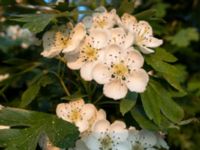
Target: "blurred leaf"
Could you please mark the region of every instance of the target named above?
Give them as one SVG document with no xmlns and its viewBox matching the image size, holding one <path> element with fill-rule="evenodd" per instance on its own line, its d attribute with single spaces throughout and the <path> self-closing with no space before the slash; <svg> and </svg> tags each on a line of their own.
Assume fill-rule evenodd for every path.
<svg viewBox="0 0 200 150">
<path fill-rule="evenodd" d="M 0 35 L 0 50 L 4 50 L 2 51 L 7 52 L 7 50 L 16 46 L 18 46 L 22 43 L 21 42 L 20 40 L 13 40 L 9 38 L 5 37 L 1 37 Z"/>
<path fill-rule="evenodd" d="M 134 8 L 134 2 L 133 1 L 123 0 L 121 3 L 120 7 L 118 9 L 119 13 L 122 14 L 126 12 L 126 13 L 130 13 L 131 14 L 133 12 Z"/>
<path fill-rule="evenodd" d="M 151 84 L 151 88 L 153 88 L 150 90 L 154 90 L 156 95 L 154 96 L 159 99 L 160 99 L 161 105 L 160 103 L 160 108 L 163 114 L 171 121 L 175 123 L 179 123 L 183 118 L 184 116 L 184 112 L 182 108 L 175 102 L 173 100 L 171 97 L 170 93 L 159 83 L 153 80 L 151 80 L 149 84 Z"/>
<path fill-rule="evenodd" d="M 161 121 L 161 115 L 160 111 L 161 99 L 160 100 L 157 94 L 153 88 L 150 82 L 147 87 L 147 88 L 144 93 L 141 93 L 141 97 L 143 106 L 146 113 L 150 120 L 152 120 L 158 125 L 160 125 Z"/>
<path fill-rule="evenodd" d="M 35 83 L 31 85 L 27 88 L 27 89 L 23 94 L 21 99 L 21 103 L 20 106 L 23 107 L 27 106 L 29 104 L 35 99 L 38 94 L 40 89 L 40 85 L 36 83 Z"/>
<path fill-rule="evenodd" d="M 166 15 L 166 11 L 167 9 L 170 5 L 166 3 L 158 3 L 153 6 L 153 7 L 156 11 L 155 15 L 157 16 L 155 17 L 160 17 L 161 18 L 165 16 Z"/>
<path fill-rule="evenodd" d="M 124 115 L 129 111 L 135 106 L 138 94 L 134 92 L 129 92 L 125 98 L 120 101 L 120 111 L 122 114 L 123 115 Z"/>
<path fill-rule="evenodd" d="M 193 75 L 189 81 L 187 86 L 189 91 L 194 92 L 195 92 L 199 93 L 198 96 L 200 96 L 200 77 L 200 73 L 197 73 Z"/>
<path fill-rule="evenodd" d="M 183 69 L 179 68 L 174 65 L 169 64 L 168 62 L 174 62 L 178 59 L 171 54 L 167 52 L 163 49 L 162 48 L 158 48 L 155 53 L 147 56 L 145 58 L 148 65 L 152 66 L 152 68 L 160 73 L 168 82 L 168 83 L 176 89 L 182 92 L 184 92 L 184 90 L 181 86 L 180 83 L 184 81 L 185 77 L 185 73 Z"/>
<path fill-rule="evenodd" d="M 147 20 L 152 17 L 155 16 L 156 10 L 154 9 L 150 9 L 146 10 L 140 13 L 133 15 L 139 20 Z"/>
<path fill-rule="evenodd" d="M 146 117 L 144 113 L 140 112 L 142 111 L 136 108 L 135 108 L 131 110 L 131 114 L 132 116 L 137 122 L 140 126 L 142 128 L 152 130 L 158 130 L 158 127 L 151 121 Z"/>
<path fill-rule="evenodd" d="M 168 37 L 168 39 L 171 43 L 171 44 L 181 47 L 186 47 L 193 41 L 198 41 L 199 39 L 199 35 L 197 29 L 195 28 L 189 27 L 191 28 L 182 29 L 177 32 L 174 36 Z"/>
<path fill-rule="evenodd" d="M 38 112 L 23 110 L 24 109 L 7 108 L 7 107 L 0 110 L 0 124 L 3 125 L 7 125 L 12 127 L 11 129 L 1 130 L 0 131 L 0 147 L 4 147 L 8 150 L 35 150 L 40 136 L 44 134 L 46 134 L 54 145 L 63 148 L 67 148 L 73 146 L 75 142 L 78 138 L 79 133 L 77 127 L 76 127 L 70 123 L 67 122 L 56 117 L 56 116 Z"/>
<path fill-rule="evenodd" d="M 22 26 L 25 28 L 28 28 L 31 32 L 36 33 L 43 31 L 46 26 L 53 20 L 55 19 L 57 15 L 55 14 L 31 14 L 27 15 L 17 15 L 16 18 L 10 19 L 13 20 L 21 22 L 25 22 L 26 23 Z"/>
</svg>

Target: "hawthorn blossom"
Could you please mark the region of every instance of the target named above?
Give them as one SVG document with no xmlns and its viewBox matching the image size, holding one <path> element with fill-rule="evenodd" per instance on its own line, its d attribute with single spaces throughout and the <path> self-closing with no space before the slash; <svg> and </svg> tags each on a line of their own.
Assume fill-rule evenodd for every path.
<svg viewBox="0 0 200 150">
<path fill-rule="evenodd" d="M 70 33 L 65 27 L 56 28 L 52 30 L 46 32 L 43 36 L 43 47 L 44 49 L 42 53 L 40 54 L 43 55 L 45 57 L 50 58 L 58 56 L 61 52 L 65 53 L 73 51 L 75 51 L 77 47 L 78 47 L 80 43 L 84 38 L 86 33 L 84 25 L 82 23 L 78 23 L 72 30 Z"/>
<path fill-rule="evenodd" d="M 80 132 L 83 132 L 89 130 L 93 127 L 93 123 L 96 122 L 97 119 L 104 119 L 105 116 L 105 112 L 102 110 L 97 111 L 97 110 L 93 104 L 85 104 L 82 98 L 78 100 L 72 101 L 68 103 L 62 103 L 57 106 L 56 111 L 57 116 L 62 119 L 75 124 L 79 129 Z"/>
<path fill-rule="evenodd" d="M 147 85 L 149 78 L 149 77 L 145 70 L 141 68 L 143 66 L 144 60 L 144 59 L 141 54 L 137 51 L 132 48 L 134 47 L 129 47 L 128 49 L 122 50 L 119 46 L 115 45 L 112 45 L 106 49 L 105 60 L 104 58 L 104 63 L 100 63 L 95 66 L 93 70 L 93 77 L 96 82 L 100 84 L 104 84 L 103 91 L 104 95 L 115 100 L 120 99 L 125 97 L 128 91 L 128 89 L 131 91 L 139 92 L 143 92 L 145 89 Z"/>
<path fill-rule="evenodd" d="M 7 36 L 13 40 L 20 40 L 22 42 L 21 45 L 22 48 L 28 48 L 30 44 L 31 45 L 32 44 L 36 45 L 40 44 L 38 39 L 36 38 L 34 34 L 30 32 L 30 30 L 26 28 L 22 28 L 18 25 L 13 25 L 9 26 L 6 30 L 6 36 Z"/>
<path fill-rule="evenodd" d="M 92 19 L 91 29 L 95 28 L 106 29 L 112 28 L 117 22 L 117 17 L 118 17 L 116 13 L 116 11 L 117 10 L 113 9 L 109 12 L 108 13 L 105 9 L 105 12 L 99 13 L 95 13 Z"/>
<path fill-rule="evenodd" d="M 153 37 L 153 32 L 152 28 L 148 22 L 144 21 L 140 21 L 138 22 L 136 18 L 133 16 L 127 13 L 124 13 L 121 18 L 121 20 L 118 20 L 119 25 L 124 27 L 125 29 L 133 34 L 135 38 L 134 44 L 138 46 L 141 51 L 145 54 L 153 53 L 155 51 L 150 48 L 155 48 L 163 44 L 163 40 Z"/>
<path fill-rule="evenodd" d="M 149 24 L 148 22 L 144 21 L 140 21 L 133 27 L 133 31 L 135 36 L 135 43 L 144 54 L 154 53 L 153 52 L 155 51 L 150 48 L 155 48 L 163 44 L 163 40 L 155 38 L 154 36 L 153 38 L 153 32 L 152 28 Z"/>
<path fill-rule="evenodd" d="M 90 150 L 111 150 L 109 149 L 116 150 L 129 150 L 130 148 L 130 146 L 128 142 L 127 143 L 128 134 L 128 130 L 126 129 L 126 125 L 121 121 L 116 121 L 111 124 L 110 123 L 109 121 L 105 120 L 99 120 L 94 126 L 93 130 L 92 131 L 88 136 L 82 137 L 82 139 L 88 148 Z"/>
<path fill-rule="evenodd" d="M 74 69 L 75 70 L 80 69 L 80 74 L 83 79 L 87 81 L 93 80 L 92 79 L 92 72 L 94 67 L 97 63 L 102 61 L 104 57 L 104 49 L 102 48 L 107 47 L 109 34 L 107 30 L 95 29 L 89 34 L 91 35 L 87 36 L 82 44 L 79 49 L 79 53 L 78 51 L 74 56 L 70 55 L 66 55 L 67 65 L 70 69 Z"/>
<path fill-rule="evenodd" d="M 5 74 L 0 74 L 0 82 L 1 82 L 9 78 L 10 76 L 11 75 L 7 73 Z"/>
<path fill-rule="evenodd" d="M 131 144 L 132 145 L 132 149 L 139 149 L 152 150 L 156 150 L 162 147 L 163 148 L 168 149 L 168 147 L 166 143 L 162 138 L 158 136 L 153 132 L 148 130 L 144 130 L 144 129 L 140 131 L 137 130 L 133 127 L 132 126 L 129 130 L 129 135 L 128 140 Z"/>
</svg>

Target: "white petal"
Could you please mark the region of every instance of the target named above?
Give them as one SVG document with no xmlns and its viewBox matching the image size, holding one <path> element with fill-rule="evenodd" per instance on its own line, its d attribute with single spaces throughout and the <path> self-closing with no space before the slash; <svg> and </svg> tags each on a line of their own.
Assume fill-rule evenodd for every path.
<svg viewBox="0 0 200 150">
<path fill-rule="evenodd" d="M 61 51 L 63 49 L 59 49 L 61 48 L 55 46 L 55 32 L 57 31 L 51 30 L 53 31 L 48 31 L 44 34 L 42 39 L 43 43 L 43 47 L 44 49 L 42 53 L 40 54 L 45 57 L 50 58 L 57 56 Z"/>
<path fill-rule="evenodd" d="M 110 125 L 109 121 L 105 120 L 98 120 L 100 121 L 96 122 L 95 126 L 94 124 L 93 132 L 99 133 L 102 132 L 107 132 L 110 127 Z"/>
<path fill-rule="evenodd" d="M 126 33 L 123 28 L 117 27 L 119 28 L 113 28 L 109 31 L 111 31 L 111 37 L 109 43 L 110 44 L 115 44 L 121 47 L 124 47 L 126 40 Z"/>
<path fill-rule="evenodd" d="M 84 36 L 85 38 L 86 32 L 85 27 L 83 23 L 78 23 L 75 27 L 72 32 L 72 37 L 71 37 L 73 41 L 80 42 L 82 39 L 83 41 Z"/>
<path fill-rule="evenodd" d="M 133 45 L 134 39 L 134 34 L 130 32 L 127 33 L 129 34 L 127 34 L 124 46 L 124 50 L 125 49 Z"/>
<path fill-rule="evenodd" d="M 62 51 L 63 53 L 72 52 L 70 51 L 75 51 L 75 49 L 79 46 L 80 42 L 75 40 L 72 40 L 72 39 L 68 41 L 66 46 L 65 47 Z"/>
<path fill-rule="evenodd" d="M 113 147 L 114 150 L 116 149 L 117 150 L 132 150 L 131 145 L 130 143 L 126 142 L 120 142 L 122 143 L 118 143 L 115 145 Z"/>
<path fill-rule="evenodd" d="M 84 140 L 84 142 L 88 148 L 90 150 L 99 150 L 100 148 L 100 143 L 97 138 L 91 135 L 90 135 L 82 140 Z"/>
<path fill-rule="evenodd" d="M 80 70 L 80 74 L 83 79 L 87 81 L 91 81 L 93 78 L 92 77 L 92 73 L 93 69 L 96 64 L 96 62 L 88 62 L 90 63 L 85 63 L 81 68 Z"/>
<path fill-rule="evenodd" d="M 107 46 L 109 38 L 109 33 L 108 31 L 104 29 L 105 30 L 101 29 L 93 29 L 91 30 L 90 31 L 89 38 L 90 42 L 89 42 L 92 46 L 93 47 L 99 49 L 103 48 L 103 47 Z"/>
<path fill-rule="evenodd" d="M 127 93 L 128 89 L 127 89 L 126 85 L 125 85 L 119 81 L 117 80 L 113 81 L 112 81 L 106 84 L 104 84 L 103 91 L 104 95 L 115 100 L 117 100 L 125 97 Z"/>
<path fill-rule="evenodd" d="M 163 44 L 163 40 L 155 38 L 156 37 L 150 37 L 146 38 L 143 42 L 143 45 L 146 45 L 144 46 L 154 48 L 159 46 Z"/>
<path fill-rule="evenodd" d="M 67 66 L 71 69 L 73 70 L 77 70 L 81 68 L 84 64 L 86 62 L 83 62 L 82 58 L 77 58 L 75 61 L 71 61 L 67 62 Z"/>
<path fill-rule="evenodd" d="M 92 74 L 93 76 L 93 78 L 96 82 L 100 84 L 104 84 L 109 82 L 111 78 L 111 74 L 107 67 L 104 65 L 100 63 L 98 64 L 94 67 Z"/>
<path fill-rule="evenodd" d="M 95 116 L 97 112 L 96 107 L 92 104 L 85 104 L 82 108 L 81 113 L 82 117 L 87 120 L 88 120 Z"/>
<path fill-rule="evenodd" d="M 154 50 L 151 49 L 141 45 L 139 45 L 139 48 L 142 53 L 147 54 L 154 53 Z"/>
<path fill-rule="evenodd" d="M 89 150 L 85 144 L 82 140 L 78 140 L 77 139 L 76 144 L 75 150 Z"/>
<path fill-rule="evenodd" d="M 120 47 L 119 47 L 116 45 L 112 45 L 108 47 L 105 49 L 105 61 L 107 65 L 110 65 L 114 63 L 118 63 L 120 61 L 121 53 L 122 53 Z"/>
<path fill-rule="evenodd" d="M 56 110 L 56 114 L 59 118 L 63 118 L 62 119 L 67 121 L 72 122 L 70 118 L 68 117 L 70 113 L 71 114 L 72 109 L 70 105 L 71 104 L 62 103 L 60 104 L 58 104 Z"/>
<path fill-rule="evenodd" d="M 127 52 L 125 56 L 125 64 L 127 64 L 131 70 L 136 69 L 138 69 L 142 67 L 144 63 L 144 58 L 141 54 L 141 53 L 136 50 L 133 49 L 133 47 L 129 47 L 131 48 L 127 49 Z"/>
<path fill-rule="evenodd" d="M 148 81 L 149 81 L 149 77 L 145 70 L 141 69 L 139 69 L 137 70 L 132 72 L 132 74 L 127 77 L 126 84 L 129 90 L 131 91 L 140 92 L 144 92 L 146 88 Z"/>
<path fill-rule="evenodd" d="M 112 125 L 111 123 L 110 131 L 110 135 L 114 141 L 119 142 L 126 141 L 128 137 L 128 130 L 124 128 L 126 128 L 126 127 L 125 123 L 121 121 L 115 121 Z"/>
<path fill-rule="evenodd" d="M 79 130 L 81 133 L 85 131 L 89 128 L 89 124 L 87 120 L 81 119 L 83 120 L 79 120 L 75 122 L 76 126 L 80 129 Z"/>
<path fill-rule="evenodd" d="M 100 109 L 97 113 L 96 121 L 97 120 L 106 120 L 106 112 L 102 109 Z"/>
<path fill-rule="evenodd" d="M 137 34 L 138 35 L 143 37 L 144 36 L 152 36 L 153 32 L 152 28 L 148 22 L 144 21 L 139 21 L 137 24 L 135 31 Z"/>
<path fill-rule="evenodd" d="M 83 18 L 82 22 L 85 26 L 88 30 L 91 26 L 92 24 L 92 17 L 91 16 L 87 16 Z"/>
<path fill-rule="evenodd" d="M 152 147 L 156 145 L 157 141 L 155 134 L 153 134 L 153 132 L 146 130 L 141 130 L 139 133 L 140 137 L 140 141 L 139 141 L 143 146 L 145 148 Z"/>
<path fill-rule="evenodd" d="M 9 129 L 10 127 L 11 126 L 0 125 L 0 130 L 3 129 Z"/>
<path fill-rule="evenodd" d="M 133 16 L 127 13 L 124 13 L 122 17 L 121 18 L 121 25 L 126 29 L 129 31 L 133 31 L 133 28 L 132 30 L 133 26 L 134 25 L 137 23 L 137 19 Z"/>
</svg>

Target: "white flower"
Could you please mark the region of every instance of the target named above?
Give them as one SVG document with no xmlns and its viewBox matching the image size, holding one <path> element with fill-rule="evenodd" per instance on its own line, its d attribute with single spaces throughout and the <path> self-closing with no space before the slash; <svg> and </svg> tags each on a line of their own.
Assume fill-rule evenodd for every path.
<svg viewBox="0 0 200 150">
<path fill-rule="evenodd" d="M 167 148 L 168 150 L 168 147 L 164 140 L 155 133 L 151 131 L 147 130 L 143 130 L 139 131 L 134 128 L 130 128 L 129 131 L 129 136 L 128 140 L 131 144 L 132 145 L 132 149 L 139 149 L 143 150 L 141 149 L 150 150 L 155 150 L 162 147 L 163 148 Z"/>
<path fill-rule="evenodd" d="M 93 70 L 93 77 L 96 82 L 100 84 L 104 84 L 103 93 L 104 91 L 105 96 L 115 99 L 120 99 L 126 96 L 128 89 L 131 91 L 139 92 L 143 92 L 145 89 L 147 85 L 149 78 L 149 77 L 145 70 L 141 69 L 143 65 L 144 61 L 144 59 L 141 54 L 137 51 L 130 47 L 128 49 L 122 50 L 119 46 L 115 45 L 110 45 L 106 50 L 104 64 L 100 63 L 95 66 Z"/>
<path fill-rule="evenodd" d="M 118 23 L 118 24 L 128 31 L 132 31 L 131 32 L 133 31 L 133 27 L 137 22 L 137 20 L 134 16 L 127 13 L 124 13 L 121 18 L 121 21 L 119 18 Z"/>
<path fill-rule="evenodd" d="M 129 47 L 133 44 L 134 38 L 133 34 L 130 32 L 126 33 L 124 29 L 120 27 L 116 27 L 118 28 L 113 28 L 109 30 L 110 32 L 110 36 L 109 34 L 110 38 L 109 41 L 109 45 L 113 45 L 114 44 L 119 46 L 124 49 L 128 48 Z"/>
<path fill-rule="evenodd" d="M 69 58 L 67 60 L 67 66 L 71 69 L 80 69 L 80 73 L 82 78 L 87 81 L 93 80 L 92 79 L 92 73 L 94 66 L 104 58 L 104 51 L 102 48 L 106 46 L 108 41 L 107 39 L 106 41 L 107 36 L 107 32 L 103 30 L 97 30 L 99 29 L 95 30 L 88 36 L 86 38 L 84 42 L 81 46 L 78 53 L 72 57 L 71 55 L 71 62 Z M 67 58 L 67 55 L 66 56 Z"/>
<path fill-rule="evenodd" d="M 81 22 L 74 27 L 70 33 L 69 32 L 68 30 L 62 27 L 59 29 L 56 28 L 50 31 L 47 31 L 43 36 L 43 45 L 44 51 L 40 54 L 43 55 L 45 57 L 49 58 L 56 57 L 61 52 L 65 53 L 73 51 L 78 47 L 80 43 L 84 38 L 86 33 L 84 25 Z"/>
<path fill-rule="evenodd" d="M 70 103 L 62 103 L 57 106 L 56 111 L 57 116 L 69 122 L 73 123 L 78 127 L 80 132 L 83 132 L 90 129 L 95 121 L 98 113 L 97 114 L 97 110 L 93 104 L 85 104 L 82 98 L 78 100 L 69 102 Z"/>
<path fill-rule="evenodd" d="M 5 80 L 9 78 L 10 75 L 7 73 L 5 74 L 0 74 L 0 82 Z"/>
<path fill-rule="evenodd" d="M 155 38 L 154 36 L 153 38 L 153 32 L 152 28 L 149 24 L 148 22 L 144 21 L 140 21 L 135 25 L 133 26 L 133 30 L 135 37 L 135 43 L 144 54 L 145 54 L 153 53 L 155 51 L 150 48 L 155 48 L 163 44 L 163 40 Z"/>
<path fill-rule="evenodd" d="M 106 11 L 102 13 L 95 13 L 95 16 L 94 14 L 91 27 L 92 29 L 94 28 L 107 29 L 111 28 L 117 23 L 116 20 L 117 22 L 117 17 L 118 17 L 116 13 L 116 10 L 114 9 L 109 12 Z"/>
<path fill-rule="evenodd" d="M 1 130 L 5 129 L 9 129 L 10 127 L 11 126 L 0 125 L 0 130 L 3 129 Z"/>
<path fill-rule="evenodd" d="M 39 44 L 39 40 L 37 39 L 33 33 L 31 33 L 29 29 L 24 28 L 20 28 L 20 26 L 16 25 L 12 26 L 9 26 L 6 31 L 6 35 L 12 39 L 14 40 L 18 39 L 22 41 L 22 48 L 26 48 L 30 46 L 29 45 L 33 44 L 35 45 Z"/>
<path fill-rule="evenodd" d="M 115 122 L 111 124 L 106 120 L 99 120 L 95 125 L 92 131 L 88 136 L 82 137 L 82 139 L 85 143 L 89 150 L 128 150 L 130 149 L 130 145 L 127 141 L 128 135 L 128 130 L 126 129 L 126 125 L 121 121 L 115 121 Z"/>
</svg>

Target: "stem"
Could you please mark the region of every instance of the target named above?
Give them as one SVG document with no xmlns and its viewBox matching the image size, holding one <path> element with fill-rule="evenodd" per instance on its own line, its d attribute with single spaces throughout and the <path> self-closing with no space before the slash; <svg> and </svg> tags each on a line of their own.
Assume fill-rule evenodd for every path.
<svg viewBox="0 0 200 150">
<path fill-rule="evenodd" d="M 69 91 L 65 85 L 64 81 L 62 79 L 59 75 L 56 75 L 58 74 L 52 71 L 49 71 L 49 73 L 51 73 L 57 77 L 59 79 L 60 83 L 62 86 L 67 96 L 70 96 L 71 95 Z"/>
</svg>

